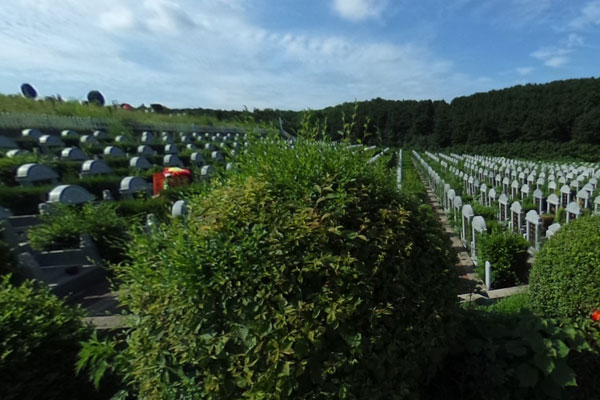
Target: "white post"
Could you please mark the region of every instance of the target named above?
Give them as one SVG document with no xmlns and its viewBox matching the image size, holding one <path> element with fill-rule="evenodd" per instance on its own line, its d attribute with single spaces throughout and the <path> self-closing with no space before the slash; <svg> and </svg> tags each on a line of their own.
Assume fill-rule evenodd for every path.
<svg viewBox="0 0 600 400">
<path fill-rule="evenodd" d="M 489 261 L 486 261 L 485 264 L 485 284 L 489 291 L 490 288 L 491 290 L 491 278 L 492 280 L 491 273 L 491 265 Z"/>
</svg>

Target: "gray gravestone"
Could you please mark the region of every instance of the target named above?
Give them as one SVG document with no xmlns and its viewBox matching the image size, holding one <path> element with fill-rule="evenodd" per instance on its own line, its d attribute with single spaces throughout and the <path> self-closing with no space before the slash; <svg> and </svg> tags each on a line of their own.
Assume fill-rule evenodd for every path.
<svg viewBox="0 0 600 400">
<path fill-rule="evenodd" d="M 54 188 L 49 192 L 48 199 L 49 204 L 50 203 L 75 204 L 79 204 L 88 202 L 93 200 L 93 196 L 89 192 L 83 188 L 77 185 L 61 185 Z"/>
<path fill-rule="evenodd" d="M 29 186 L 35 183 L 44 182 L 49 182 L 56 183 L 59 177 L 59 176 L 56 172 L 46 165 L 33 163 L 29 163 L 20 166 L 17 170 L 16 176 L 15 180 L 24 186 Z"/>
</svg>

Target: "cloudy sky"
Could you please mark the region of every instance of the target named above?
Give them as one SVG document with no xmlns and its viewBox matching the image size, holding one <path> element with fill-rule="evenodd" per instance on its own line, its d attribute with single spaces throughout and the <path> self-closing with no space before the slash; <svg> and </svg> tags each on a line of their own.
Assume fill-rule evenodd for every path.
<svg viewBox="0 0 600 400">
<path fill-rule="evenodd" d="M 31 82 L 42 95 L 60 94 L 64 97 L 82 99 L 91 88 L 101 90 L 108 100 L 134 104 L 161 103 L 171 107 L 198 107 L 233 109 L 252 108 L 314 109 L 349 101 L 380 97 L 388 99 L 444 99 L 521 84 L 600 75 L 600 1 L 527 0 L 30 0 L 1 0 L 0 5 L 0 93 L 16 93 L 23 82 Z"/>
</svg>

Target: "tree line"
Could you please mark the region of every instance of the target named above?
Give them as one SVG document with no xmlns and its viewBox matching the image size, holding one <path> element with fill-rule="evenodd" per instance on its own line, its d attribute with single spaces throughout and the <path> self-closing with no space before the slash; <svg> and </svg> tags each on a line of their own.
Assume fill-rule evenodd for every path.
<svg viewBox="0 0 600 400">
<path fill-rule="evenodd" d="M 319 110 L 310 110 L 310 123 L 323 125 L 328 136 L 334 139 L 344 137 L 370 145 L 375 144 L 390 146 L 435 149 L 447 148 L 462 151 L 502 152 L 508 156 L 525 156 L 529 154 L 538 158 L 551 157 L 572 157 L 589 160 L 597 160 L 600 147 L 600 78 L 587 78 L 551 82 L 544 84 L 528 84 L 455 98 L 449 103 L 445 101 L 384 100 L 380 98 L 354 103 L 349 102 Z M 209 115 L 219 120 L 252 119 L 257 122 L 277 125 L 280 117 L 284 122 L 284 130 L 297 135 L 307 111 L 289 111 L 270 109 L 238 111 L 197 109 L 185 111 L 193 115 Z M 354 124 L 348 124 L 353 118 Z"/>
</svg>

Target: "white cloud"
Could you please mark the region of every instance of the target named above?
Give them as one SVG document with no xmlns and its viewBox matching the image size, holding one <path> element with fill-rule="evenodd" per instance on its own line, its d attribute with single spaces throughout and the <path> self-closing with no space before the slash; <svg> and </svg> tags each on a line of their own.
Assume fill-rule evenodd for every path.
<svg viewBox="0 0 600 400">
<path fill-rule="evenodd" d="M 562 66 L 569 62 L 569 58 L 568 56 L 572 51 L 572 49 L 565 48 L 547 47 L 543 47 L 532 53 L 531 52 L 531 56 L 537 59 L 542 61 L 545 66 L 548 66 L 553 68 L 557 68 Z"/>
<path fill-rule="evenodd" d="M 333 0 L 333 10 L 342 18 L 353 21 L 361 21 L 366 19 L 379 17 L 387 5 L 387 0 Z"/>
<path fill-rule="evenodd" d="M 600 25 L 600 0 L 595 0 L 589 2 L 584 5 L 580 11 L 579 15 L 575 18 L 568 24 L 571 29 L 579 30 L 584 29 L 592 25 Z"/>
<path fill-rule="evenodd" d="M 382 40 L 359 40 L 332 33 L 305 33 L 267 29 L 250 20 L 244 0 L 145 0 L 106 0 L 101 3 L 70 0 L 24 0 L 20 2 L 0 2 L 0 92 L 14 93 L 22 82 L 31 81 L 43 95 L 60 93 L 65 97 L 82 97 L 91 89 L 101 89 L 108 98 L 134 104 L 159 102 L 171 107 L 254 108 L 318 108 L 356 99 L 362 100 L 378 97 L 397 99 L 451 98 L 457 95 L 489 88 L 489 82 L 457 73 L 451 61 L 438 57 L 425 46 L 409 42 L 393 43 Z"/>
<path fill-rule="evenodd" d="M 532 67 L 520 67 L 516 68 L 516 70 L 521 76 L 525 76 L 530 74 L 535 69 Z"/>
</svg>

